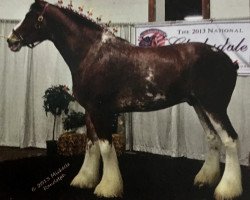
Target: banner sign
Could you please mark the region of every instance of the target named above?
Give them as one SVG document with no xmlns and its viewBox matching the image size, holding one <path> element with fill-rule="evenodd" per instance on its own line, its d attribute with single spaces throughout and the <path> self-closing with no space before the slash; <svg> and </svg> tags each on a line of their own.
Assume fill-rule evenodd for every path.
<svg viewBox="0 0 250 200">
<path fill-rule="evenodd" d="M 213 46 L 218 49 L 222 50 L 229 55 L 233 62 L 237 61 L 240 67 L 238 71 L 238 75 L 250 75 L 250 20 L 244 20 L 240 21 L 215 21 L 195 22 L 191 24 L 183 23 L 168 24 L 160 25 L 136 25 L 136 46 L 160 46 L 177 44 L 181 43 L 196 42 L 200 42 L 208 44 Z"/>
</svg>

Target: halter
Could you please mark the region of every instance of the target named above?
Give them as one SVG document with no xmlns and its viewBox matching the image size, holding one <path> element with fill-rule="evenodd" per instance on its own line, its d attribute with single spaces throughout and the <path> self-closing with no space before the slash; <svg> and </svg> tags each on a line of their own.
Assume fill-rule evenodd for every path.
<svg viewBox="0 0 250 200">
<path fill-rule="evenodd" d="M 30 43 L 28 43 L 19 32 L 14 29 L 12 31 L 15 36 L 24 44 L 28 47 L 32 49 L 33 48 L 42 42 Z M 39 16 L 37 20 L 37 24 L 36 22 L 35 27 L 36 29 L 40 29 L 41 28 L 41 24 L 44 19 L 44 17 L 43 17 L 45 13 L 47 6 L 48 8 L 49 3 L 45 3 L 47 4 L 45 5 L 42 12 Z"/>
</svg>

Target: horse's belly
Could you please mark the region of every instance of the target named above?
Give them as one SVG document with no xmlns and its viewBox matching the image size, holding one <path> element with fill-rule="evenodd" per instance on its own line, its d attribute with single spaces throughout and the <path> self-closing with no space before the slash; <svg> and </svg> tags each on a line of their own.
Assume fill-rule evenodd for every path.
<svg viewBox="0 0 250 200">
<path fill-rule="evenodd" d="M 171 98 L 167 98 L 166 95 L 160 94 L 156 94 L 154 95 L 150 93 L 147 93 L 145 96 L 139 97 L 138 98 L 132 97 L 123 98 L 118 101 L 118 105 L 117 105 L 119 112 L 142 112 L 153 111 L 167 108 L 182 102 L 184 101 L 180 98 L 176 99 Z"/>
</svg>

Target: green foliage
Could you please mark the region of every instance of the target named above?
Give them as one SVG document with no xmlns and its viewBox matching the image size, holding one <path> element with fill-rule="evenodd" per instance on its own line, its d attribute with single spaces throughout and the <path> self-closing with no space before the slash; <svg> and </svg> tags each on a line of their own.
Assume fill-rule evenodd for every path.
<svg viewBox="0 0 250 200">
<path fill-rule="evenodd" d="M 67 114 L 69 110 L 68 107 L 70 102 L 75 100 L 73 96 L 68 93 L 69 89 L 67 86 L 63 85 L 59 85 L 57 86 L 53 86 L 49 88 L 45 91 L 45 95 L 43 97 L 44 101 L 44 105 L 43 106 L 47 115 L 48 112 L 55 116 L 60 116 L 63 112 L 66 114 Z"/>
<path fill-rule="evenodd" d="M 65 130 L 76 130 L 78 128 L 82 127 L 86 124 L 85 119 L 85 114 L 81 113 L 83 112 L 78 112 L 72 111 L 71 113 L 67 115 L 68 116 L 64 119 L 63 124 L 63 126 Z"/>
</svg>

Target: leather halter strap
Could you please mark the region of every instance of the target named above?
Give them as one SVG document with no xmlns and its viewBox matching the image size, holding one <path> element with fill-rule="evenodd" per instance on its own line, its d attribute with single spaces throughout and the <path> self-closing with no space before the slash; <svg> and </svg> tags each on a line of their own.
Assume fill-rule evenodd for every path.
<svg viewBox="0 0 250 200">
<path fill-rule="evenodd" d="M 46 3 L 46 5 L 45 5 L 43 10 L 41 14 L 40 14 L 38 18 L 38 22 L 42 22 L 44 17 L 43 16 L 49 4 L 50 3 Z"/>
</svg>

